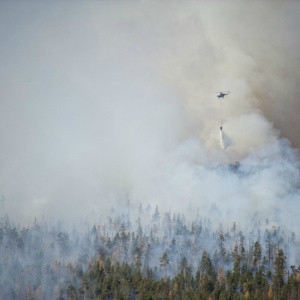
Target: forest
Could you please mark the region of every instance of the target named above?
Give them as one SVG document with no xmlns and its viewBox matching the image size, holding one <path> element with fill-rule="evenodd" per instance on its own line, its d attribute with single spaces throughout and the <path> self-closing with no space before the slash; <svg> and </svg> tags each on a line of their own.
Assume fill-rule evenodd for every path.
<svg viewBox="0 0 300 300">
<path fill-rule="evenodd" d="M 35 220 L 31 226 L 23 227 L 17 224 L 6 215 L 1 219 L 0 232 L 0 250 L 1 256 L 0 267 L 1 281 L 0 290 L 2 299 L 300 299 L 300 269 L 298 262 L 300 248 L 294 232 L 287 233 L 267 220 L 254 222 L 252 228 L 241 228 L 235 221 L 229 226 L 218 224 L 215 228 L 210 219 L 202 217 L 197 211 L 193 217 L 183 214 L 160 213 L 158 205 L 153 209 L 149 204 L 145 209 L 141 203 L 137 206 L 129 205 L 127 213 L 118 215 L 112 207 L 110 216 L 97 224 L 84 223 L 80 228 L 64 228 L 62 221 L 52 225 Z"/>
</svg>

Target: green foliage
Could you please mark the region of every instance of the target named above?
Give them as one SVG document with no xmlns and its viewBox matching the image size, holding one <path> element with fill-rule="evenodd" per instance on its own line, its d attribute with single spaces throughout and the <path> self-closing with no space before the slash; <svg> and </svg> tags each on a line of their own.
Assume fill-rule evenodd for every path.
<svg viewBox="0 0 300 300">
<path fill-rule="evenodd" d="M 149 226 L 143 226 L 142 219 L 138 219 L 134 229 L 127 218 L 110 219 L 108 224 L 92 226 L 82 238 L 75 231 L 66 233 L 59 225 L 50 228 L 36 224 L 30 228 L 22 228 L 11 225 L 7 222 L 0 224 L 0 249 L 2 256 L 0 271 L 4 280 L 0 283 L 1 299 L 47 299 L 48 294 L 55 299 L 235 299 L 300 299 L 300 267 L 294 265 L 287 268 L 286 262 L 291 260 L 291 254 L 299 253 L 299 245 L 294 234 L 291 238 L 274 226 L 265 230 L 264 236 L 243 233 L 235 224 L 228 232 L 221 226 L 214 232 L 210 223 L 200 218 L 188 223 L 183 215 L 160 215 L 156 206 L 153 220 L 153 215 L 139 207 L 139 215 L 148 216 L 151 221 Z"/>
<path fill-rule="evenodd" d="M 182 299 L 269 299 L 270 295 L 276 299 L 297 299 L 300 292 L 300 277 L 296 271 L 288 279 L 286 283 L 284 280 L 284 273 L 285 257 L 283 251 L 279 250 L 274 263 L 276 270 L 273 277 L 273 286 L 270 286 L 265 274 L 265 268 L 262 264 L 255 273 L 248 270 L 243 271 L 238 268 L 238 263 L 235 263 L 232 270 L 228 270 L 224 276 L 222 270 L 215 269 L 207 252 L 203 251 L 200 263 L 194 275 L 185 257 L 182 258 L 177 271 L 177 275 L 172 278 L 168 277 L 158 279 L 142 276 L 141 270 L 134 264 L 122 263 L 111 264 L 110 258 L 97 258 L 91 262 L 87 271 L 79 276 L 80 284 L 77 290 L 73 284 L 69 285 L 66 292 L 70 299 L 77 299 L 78 295 L 82 294 L 88 296 L 88 299 Z M 160 259 L 161 264 L 167 264 L 168 260 L 167 254 L 165 251 Z M 234 261 L 240 261 L 240 255 L 235 252 L 232 254 L 236 256 Z"/>
</svg>

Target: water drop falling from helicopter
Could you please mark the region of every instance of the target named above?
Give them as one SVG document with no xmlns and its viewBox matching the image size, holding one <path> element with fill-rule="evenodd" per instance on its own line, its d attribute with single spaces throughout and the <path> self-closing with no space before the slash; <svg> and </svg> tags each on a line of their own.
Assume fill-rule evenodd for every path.
<svg viewBox="0 0 300 300">
<path fill-rule="evenodd" d="M 220 127 L 220 145 L 222 149 L 223 149 L 227 148 L 225 147 L 225 143 L 223 135 L 222 127 Z"/>
</svg>

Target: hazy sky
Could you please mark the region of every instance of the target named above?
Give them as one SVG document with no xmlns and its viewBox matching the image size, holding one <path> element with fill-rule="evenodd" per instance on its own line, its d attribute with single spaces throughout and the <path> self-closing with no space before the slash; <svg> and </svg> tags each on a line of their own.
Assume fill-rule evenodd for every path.
<svg viewBox="0 0 300 300">
<path fill-rule="evenodd" d="M 120 194 L 128 195 L 137 201 L 162 201 L 173 198 L 175 208 L 182 201 L 194 200 L 195 204 L 202 201 L 200 195 L 209 195 L 209 201 L 218 203 L 225 191 L 232 201 L 273 188 L 270 183 L 279 181 L 282 189 L 271 193 L 270 198 L 288 194 L 298 185 L 286 181 L 286 171 L 298 166 L 298 160 L 287 142 L 282 143 L 278 138 L 287 137 L 294 147 L 299 147 L 300 111 L 299 89 L 300 69 L 299 21 L 300 5 L 297 1 L 194 1 L 128 1 L 68 2 L 50 1 L 18 2 L 0 1 L 0 139 L 0 192 L 5 198 L 3 206 L 18 218 L 40 215 L 63 217 L 67 212 L 75 218 L 84 211 L 101 211 Z M 260 156 L 267 157 L 272 152 L 283 169 L 277 169 L 277 161 L 270 159 L 272 172 L 242 182 L 250 189 L 246 195 L 236 187 L 241 186 L 229 173 L 226 178 L 233 184 L 220 185 L 219 192 L 210 194 L 219 173 L 205 171 L 200 177 L 198 166 L 210 167 L 243 159 L 259 165 Z M 231 94 L 224 101 L 224 133 L 231 144 L 224 152 L 219 146 L 220 106 L 215 94 L 222 90 L 231 90 Z M 267 210 L 271 200 L 266 202 L 263 210 Z"/>
</svg>

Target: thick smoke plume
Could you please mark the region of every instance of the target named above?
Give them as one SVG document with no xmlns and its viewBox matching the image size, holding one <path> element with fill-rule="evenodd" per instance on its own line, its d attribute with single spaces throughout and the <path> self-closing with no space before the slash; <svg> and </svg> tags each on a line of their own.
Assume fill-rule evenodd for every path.
<svg viewBox="0 0 300 300">
<path fill-rule="evenodd" d="M 122 209 L 128 205 L 137 206 L 140 202 L 154 206 L 158 203 L 164 211 L 176 212 L 192 206 L 204 215 L 212 216 L 211 207 L 217 207 L 216 226 L 222 221 L 251 222 L 252 218 L 261 219 L 269 218 L 278 225 L 285 225 L 290 230 L 297 230 L 299 223 L 295 215 L 299 207 L 299 160 L 296 148 L 300 146 L 298 134 L 300 127 L 298 114 L 300 110 L 299 93 L 299 19 L 300 5 L 295 1 L 225 1 L 192 1 L 136 2 L 132 1 L 91 3 L 0 3 L 1 64 L 0 79 L 1 115 L 0 120 L 0 186 L 2 211 L 7 212 L 21 222 L 30 223 L 34 218 L 61 219 L 71 223 L 86 219 L 98 221 L 115 204 Z M 221 150 L 219 143 L 219 106 L 217 92 L 232 90 L 223 103 L 224 129 L 230 140 L 230 146 Z M 240 166 L 231 165 L 240 160 Z"/>
</svg>

